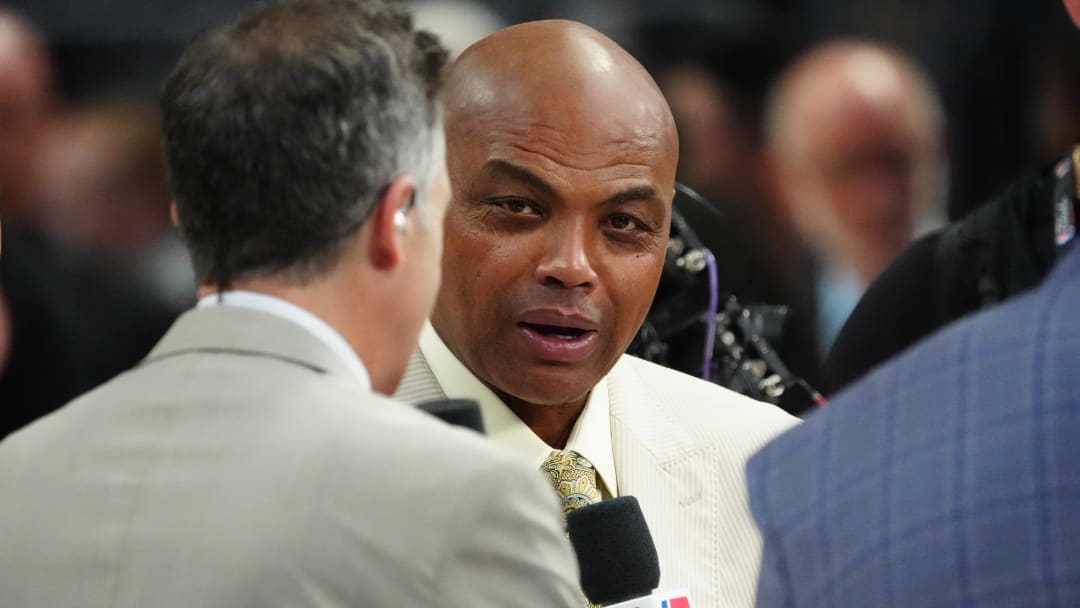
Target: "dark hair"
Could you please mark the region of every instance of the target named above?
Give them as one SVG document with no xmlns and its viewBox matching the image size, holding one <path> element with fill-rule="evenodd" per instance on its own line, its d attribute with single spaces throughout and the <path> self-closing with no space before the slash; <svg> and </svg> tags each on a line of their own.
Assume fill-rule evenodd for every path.
<svg viewBox="0 0 1080 608">
<path fill-rule="evenodd" d="M 423 189 L 435 165 L 443 162 L 436 145 L 442 139 L 438 94 L 447 54 L 433 34 L 413 30 L 411 18 L 404 10 L 376 0 L 289 0 L 256 5 L 226 25 L 204 32 L 191 41 L 164 84 L 161 99 L 165 154 L 182 234 L 188 246 L 198 282 L 226 287 L 237 278 L 276 276 L 304 283 L 337 263 L 347 240 L 363 225 L 387 185 L 397 176 L 409 172 Z"/>
</svg>

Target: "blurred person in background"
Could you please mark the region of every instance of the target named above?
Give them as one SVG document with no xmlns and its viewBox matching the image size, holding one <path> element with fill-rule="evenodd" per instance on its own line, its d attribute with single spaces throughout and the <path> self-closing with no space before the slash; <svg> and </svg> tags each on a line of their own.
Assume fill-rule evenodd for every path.
<svg viewBox="0 0 1080 608">
<path fill-rule="evenodd" d="M 115 96 L 77 105 L 60 115 L 48 131 L 36 161 L 34 189 L 34 219 L 45 239 L 68 255 L 89 255 L 133 279 L 134 284 L 145 289 L 178 313 L 195 301 L 194 279 L 187 254 L 171 222 L 168 209 L 170 201 L 162 158 L 159 122 L 153 107 L 137 99 Z"/>
<path fill-rule="evenodd" d="M 154 231 L 169 231 L 159 149 L 152 121 L 82 120 L 90 113 L 60 123 L 59 103 L 50 95 L 51 70 L 44 44 L 24 21 L 9 13 L 0 13 L 0 212 L 3 216 L 7 252 L 0 264 L 10 330 L 10 351 L 6 365 L 0 369 L 0 437 L 51 411 L 77 395 L 131 367 L 147 353 L 182 307 L 179 296 L 170 304 L 159 287 L 140 277 L 165 275 L 156 271 L 157 261 L 178 258 L 145 250 L 140 254 L 130 245 L 148 240 L 124 235 L 152 230 L 127 228 L 133 224 L 154 224 Z M 99 246 L 109 248 L 122 264 L 84 248 L 92 242 L 81 235 L 93 233 Z M 189 282 L 172 293 L 186 293 L 186 303 L 194 299 L 189 270 L 169 275 Z M 98 124 L 95 128 L 75 129 L 74 124 Z M 132 271 L 142 266 L 149 270 L 142 274 Z M 147 211 L 156 218 L 144 222 Z M 50 180 L 43 189 L 41 178 Z M 127 127 L 113 128 L 126 121 Z"/>
<path fill-rule="evenodd" d="M 976 310 L 991 306 L 1037 286 L 1064 254 L 1074 245 L 1077 230 L 1080 148 L 1074 143 L 1080 135 L 1076 127 L 1080 113 L 1080 71 L 1075 70 L 1080 43 L 1075 27 L 1066 32 L 1059 30 L 1042 44 L 1046 59 L 1040 66 L 1042 86 L 1035 139 L 1045 155 L 1056 155 L 1056 160 L 1015 180 L 1008 188 L 949 225 L 912 243 L 870 286 L 839 335 L 824 367 L 822 389 L 833 394 L 900 352 L 953 321 Z M 1057 15 L 1060 22 L 1069 23 L 1064 14 Z M 913 293 L 923 294 L 915 300 L 907 296 Z"/>
<path fill-rule="evenodd" d="M 990 608 L 1080 605 L 1080 403 L 1080 315 L 1080 250 L 1063 248 L 1054 236 L 1075 237 L 1076 161 L 1071 155 L 1049 173 L 1058 195 L 1031 197 L 1039 178 L 1020 180 L 1005 197 L 990 203 L 990 231 L 978 227 L 986 205 L 944 231 L 941 241 L 958 243 L 948 232 L 959 226 L 978 234 L 973 249 L 1002 247 L 1002 267 L 982 276 L 1001 278 L 1013 262 L 1031 263 L 1030 248 L 1039 247 L 1058 261 L 1038 288 L 952 324 L 865 376 L 802 425 L 774 440 L 750 459 L 746 470 L 754 516 L 766 540 L 757 597 L 758 606 L 896 607 L 945 605 Z M 900 309 L 928 294 L 916 288 L 893 291 L 892 309 Z M 1064 0 L 1074 23 L 1080 27 L 1080 0 Z M 1073 227 L 1061 233 L 1050 227 L 1059 201 L 1063 210 L 1059 228 Z M 941 258 L 931 249 L 925 260 L 932 269 Z"/>
<path fill-rule="evenodd" d="M 898 52 L 868 42 L 830 41 L 809 50 L 780 76 L 767 107 L 767 144 L 775 193 L 795 228 L 814 254 L 813 275 L 820 351 L 825 354 L 867 285 L 909 244 L 916 234 L 941 221 L 947 180 L 942 109 L 934 89 L 918 67 Z"/>
<path fill-rule="evenodd" d="M 80 361 L 84 359 L 69 342 L 74 324 L 70 314 L 68 293 L 56 279 L 54 268 L 43 256 L 30 226 L 32 166 L 55 103 L 51 91 L 52 71 L 45 45 L 31 26 L 20 17 L 6 10 L 0 10 L 0 215 L 3 219 L 4 254 L 0 261 L 0 322 L 4 327 L 0 348 L 4 353 L 0 371 L 0 437 L 57 407 L 88 387 L 80 371 Z"/>
<path fill-rule="evenodd" d="M 1072 148 L 1075 143 L 1080 141 L 1080 32 L 1058 13 L 1046 16 L 1047 23 L 1041 28 L 1045 33 L 1040 37 L 1036 56 L 1032 59 L 1030 70 L 1037 76 L 1027 120 L 1031 126 L 1031 142 L 1034 149 L 1034 160 L 1040 164 L 1048 164 L 1060 160 L 1063 151 Z"/>
<path fill-rule="evenodd" d="M 51 67 L 46 46 L 34 29 L 19 16 L 9 11 L 0 9 L 0 212 L 9 226 L 24 222 L 30 209 L 32 164 L 53 107 Z"/>
<path fill-rule="evenodd" d="M 688 58 L 678 61 L 666 55 L 663 66 L 654 70 L 660 86 L 670 101 L 682 141 L 679 174 L 680 180 L 693 186 L 710 200 L 723 202 L 725 207 L 731 205 L 763 211 L 758 205 L 762 198 L 761 142 L 756 121 L 740 105 L 739 93 L 746 83 L 732 83 L 703 59 Z M 727 63 L 727 59 L 718 59 L 717 63 Z"/>
<path fill-rule="evenodd" d="M 703 23 L 689 20 L 696 12 L 691 10 L 689 15 L 671 16 L 659 22 L 644 22 L 634 36 L 645 63 L 671 104 L 680 136 L 680 156 L 678 178 L 729 213 L 750 214 L 762 218 L 761 223 L 771 228 L 774 223 L 768 219 L 773 213 L 769 206 L 763 142 L 763 109 L 769 86 L 795 53 L 797 44 L 787 29 L 776 23 L 777 14 L 765 13 L 748 23 L 730 23 L 705 19 Z"/>
</svg>

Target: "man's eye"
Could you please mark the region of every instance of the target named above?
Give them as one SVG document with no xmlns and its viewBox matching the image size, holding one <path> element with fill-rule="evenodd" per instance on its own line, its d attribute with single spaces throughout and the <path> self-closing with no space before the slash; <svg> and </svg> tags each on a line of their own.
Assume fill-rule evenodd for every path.
<svg viewBox="0 0 1080 608">
<path fill-rule="evenodd" d="M 502 202 L 504 207 L 504 208 L 512 212 L 516 213 L 520 213 L 525 211 L 529 209 L 528 205 L 524 201 L 513 199 Z"/>
<path fill-rule="evenodd" d="M 523 199 L 515 199 L 509 198 L 507 199 L 498 199 L 491 202 L 494 206 L 499 207 L 512 214 L 519 215 L 534 215 L 539 213 L 536 207 L 528 201 Z"/>
<path fill-rule="evenodd" d="M 609 221 L 609 225 L 613 228 L 620 231 L 629 231 L 638 227 L 639 225 L 635 219 L 628 215 L 618 214 L 610 217 Z"/>
</svg>

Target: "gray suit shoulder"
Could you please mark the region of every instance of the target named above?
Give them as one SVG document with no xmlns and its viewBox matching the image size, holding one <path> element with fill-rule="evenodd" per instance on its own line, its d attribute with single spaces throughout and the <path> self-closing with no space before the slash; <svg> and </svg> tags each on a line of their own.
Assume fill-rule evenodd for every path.
<svg viewBox="0 0 1080 608">
<path fill-rule="evenodd" d="M 500 448 L 475 431 L 449 425 L 413 407 L 379 395 L 372 395 L 366 405 L 380 410 L 380 415 L 372 419 L 370 430 L 394 443 L 393 450 L 385 456 L 393 463 L 416 521 L 413 531 L 427 530 L 428 538 L 443 537 L 443 551 L 431 551 L 435 604 L 452 606 L 523 607 L 537 606 L 568 607 L 577 605 L 577 564 L 562 531 L 556 496 L 539 471 L 512 452 Z M 349 443 L 360 457 L 367 449 L 361 446 L 374 440 L 370 436 Z M 346 476 L 350 467 L 369 468 L 357 459 L 345 458 Z M 360 501 L 369 499 L 360 491 Z"/>
<path fill-rule="evenodd" d="M 450 472 L 450 476 L 457 472 L 476 469 L 486 470 L 505 469 L 516 472 L 527 471 L 535 472 L 524 460 L 511 452 L 500 449 L 480 434 L 468 429 L 450 425 L 404 402 L 391 397 L 373 393 L 364 395 L 360 401 L 354 395 L 341 394 L 341 400 L 334 400 L 339 409 L 338 431 L 347 435 L 357 434 L 357 441 L 351 442 L 355 449 L 361 451 L 369 449 L 373 440 L 385 440 L 393 443 L 398 458 L 426 464 L 429 469 L 433 466 L 444 467 L 451 464 L 468 465 Z"/>
<path fill-rule="evenodd" d="M 97 479 L 100 471 L 137 482 L 131 488 L 146 488 L 138 520 L 167 522 L 186 533 L 169 538 L 174 551 L 132 556 L 144 565 L 198 552 L 201 575 L 221 587 L 255 595 L 251 605 L 311 605 L 311 593 L 334 589 L 345 605 L 369 605 L 574 606 L 576 565 L 562 531 L 555 496 L 538 471 L 469 430 L 454 428 L 410 406 L 360 389 L 354 383 L 277 365 L 261 365 L 261 382 L 239 383 L 187 382 L 178 361 L 118 378 L 0 444 L 0 493 L 21 497 L 0 510 L 0 536 L 27 544 L 44 528 L 59 538 L 79 538 L 95 526 L 110 525 L 118 513 L 104 506 L 131 495 L 117 491 L 87 492 L 76 479 Z M 80 503 L 80 517 L 66 516 L 63 531 L 39 514 Z M 221 377 L 250 377 L 252 362 L 231 362 Z M 178 580 L 159 573 L 153 585 L 167 595 Z M 200 495 L 198 510 L 165 497 Z M 56 558 L 40 547 L 40 561 Z M 100 551 L 91 560 L 108 561 Z M 180 379 L 164 384 L 165 375 Z"/>
</svg>

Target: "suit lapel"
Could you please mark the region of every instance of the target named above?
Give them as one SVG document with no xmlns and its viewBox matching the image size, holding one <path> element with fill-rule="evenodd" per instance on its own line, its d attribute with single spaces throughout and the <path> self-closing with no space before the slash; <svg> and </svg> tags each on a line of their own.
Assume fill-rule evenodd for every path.
<svg viewBox="0 0 1080 608">
<path fill-rule="evenodd" d="M 688 505 L 702 497 L 703 482 L 699 459 L 694 454 L 703 451 L 682 428 L 654 394 L 653 389 L 644 384 L 625 358 L 613 370 L 609 378 L 609 399 L 616 467 L 621 493 L 634 495 L 636 488 L 650 488 L 658 484 L 675 493 L 679 505 Z"/>
<path fill-rule="evenodd" d="M 634 496 L 638 499 L 662 558 L 684 553 L 694 553 L 688 549 L 698 541 L 687 537 L 686 531 L 691 530 L 706 538 L 711 538 L 710 495 L 705 492 L 705 476 L 710 469 L 709 454 L 704 450 L 697 450 L 671 442 L 649 443 L 658 434 L 655 428 L 650 428 L 650 420 L 639 411 L 635 417 L 619 416 L 613 406 L 612 429 L 616 471 L 620 494 Z M 620 410 L 641 408 L 642 404 L 620 405 Z M 658 426 L 669 426 L 671 422 L 652 420 Z"/>
<path fill-rule="evenodd" d="M 705 490 L 716 486 L 707 478 L 715 468 L 715 455 L 708 447 L 694 439 L 694 435 L 682 427 L 654 391 L 663 391 L 663 387 L 649 387 L 635 372 L 634 362 L 623 359 L 608 378 L 614 454 L 621 495 L 634 495 L 641 505 L 655 542 L 661 563 L 661 588 L 691 588 L 697 601 L 712 606 L 716 566 L 715 560 L 702 558 L 716 554 L 715 540 L 718 535 L 718 513 L 720 509 L 715 492 Z"/>
<path fill-rule="evenodd" d="M 394 397 L 394 398 L 407 403 L 416 404 L 431 400 L 446 399 L 445 391 L 438 381 L 425 356 L 420 348 L 416 348 L 411 356 L 407 369 Z"/>
</svg>

